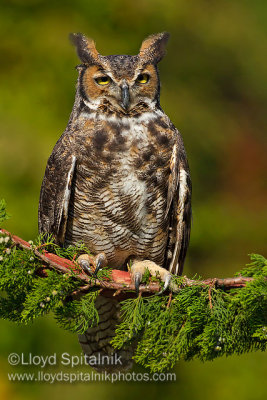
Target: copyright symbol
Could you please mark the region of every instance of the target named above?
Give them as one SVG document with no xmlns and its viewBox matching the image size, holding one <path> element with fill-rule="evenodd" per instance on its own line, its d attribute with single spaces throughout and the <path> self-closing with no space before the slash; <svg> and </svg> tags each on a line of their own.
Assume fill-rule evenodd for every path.
<svg viewBox="0 0 267 400">
<path fill-rule="evenodd" d="M 9 364 L 15 366 L 13 365 L 18 365 L 20 361 L 20 356 L 16 353 L 12 353 L 10 354 L 9 354 L 8 358 L 8 362 Z"/>
</svg>

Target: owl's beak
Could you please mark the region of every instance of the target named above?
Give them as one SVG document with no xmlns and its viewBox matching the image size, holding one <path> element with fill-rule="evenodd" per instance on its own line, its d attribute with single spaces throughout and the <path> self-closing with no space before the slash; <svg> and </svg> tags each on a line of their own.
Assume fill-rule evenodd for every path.
<svg viewBox="0 0 267 400">
<path fill-rule="evenodd" d="M 123 107 L 126 111 L 129 109 L 130 101 L 129 86 L 125 83 L 123 83 L 123 85 L 121 87 L 122 103 L 121 103 Z"/>
</svg>

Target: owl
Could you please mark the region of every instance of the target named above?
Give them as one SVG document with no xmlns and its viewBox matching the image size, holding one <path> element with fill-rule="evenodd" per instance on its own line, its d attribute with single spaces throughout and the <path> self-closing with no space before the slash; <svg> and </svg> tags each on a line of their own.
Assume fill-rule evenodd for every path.
<svg viewBox="0 0 267 400">
<path fill-rule="evenodd" d="M 145 270 L 160 277 L 164 283 L 163 291 L 168 287 L 172 274 L 181 275 L 189 241 L 191 217 L 191 181 L 186 154 L 181 136 L 160 105 L 160 85 L 158 64 L 164 56 L 169 34 L 165 32 L 149 36 L 143 41 L 138 55 L 117 55 L 103 56 L 97 52 L 94 41 L 81 34 L 72 34 L 71 38 L 82 64 L 77 66 L 78 76 L 74 106 L 66 130 L 57 142 L 48 161 L 41 189 L 39 208 L 39 232 L 52 234 L 59 245 L 67 246 L 83 242 L 94 256 L 95 272 L 105 265 L 115 269 L 124 269 L 131 264 L 131 276 L 137 290 Z M 99 325 L 89 329 L 78 338 L 86 355 L 111 355 L 114 351 L 110 343 L 120 316 L 120 307 L 116 300 L 99 295 L 96 302 L 99 315 Z M 120 351 L 122 369 L 130 368 L 134 345 Z M 92 273 L 92 261 L 88 255 L 81 255 L 77 261 L 87 273 Z M 98 365 L 98 369 L 108 369 L 106 365 Z"/>
</svg>

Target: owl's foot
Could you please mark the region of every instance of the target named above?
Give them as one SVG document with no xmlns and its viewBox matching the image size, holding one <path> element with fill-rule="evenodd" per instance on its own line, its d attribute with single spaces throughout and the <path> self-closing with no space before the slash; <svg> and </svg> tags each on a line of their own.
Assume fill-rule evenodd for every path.
<svg viewBox="0 0 267 400">
<path fill-rule="evenodd" d="M 164 283 L 163 289 L 157 294 L 161 294 L 169 287 L 171 280 L 172 276 L 170 272 L 164 268 L 161 267 L 152 261 L 148 260 L 138 261 L 137 260 L 133 262 L 131 269 L 131 278 L 135 285 L 136 290 L 137 294 L 139 292 L 139 288 L 143 275 L 146 269 L 148 269 L 151 275 L 157 277 L 159 277 Z"/>
<path fill-rule="evenodd" d="M 78 263 L 86 273 L 92 276 L 96 277 L 99 270 L 107 266 L 107 259 L 105 253 L 100 253 L 95 256 L 91 256 L 87 254 L 83 254 L 78 257 L 77 261 Z"/>
</svg>

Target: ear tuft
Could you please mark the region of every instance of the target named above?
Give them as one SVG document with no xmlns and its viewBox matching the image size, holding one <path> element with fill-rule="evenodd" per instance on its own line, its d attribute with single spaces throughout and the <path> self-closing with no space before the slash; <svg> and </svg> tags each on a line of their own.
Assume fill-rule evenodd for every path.
<svg viewBox="0 0 267 400">
<path fill-rule="evenodd" d="M 164 32 L 160 33 L 151 35 L 143 41 L 140 49 L 139 56 L 139 57 L 151 62 L 152 63 L 158 63 L 164 57 L 166 50 L 166 45 L 170 36 L 168 32 Z"/>
<path fill-rule="evenodd" d="M 91 39 L 87 37 L 80 33 L 71 33 L 69 36 L 70 40 L 75 46 L 77 50 L 77 53 L 82 62 L 87 64 L 91 64 L 97 62 L 99 55 L 97 51 L 95 46 L 95 42 Z"/>
</svg>

